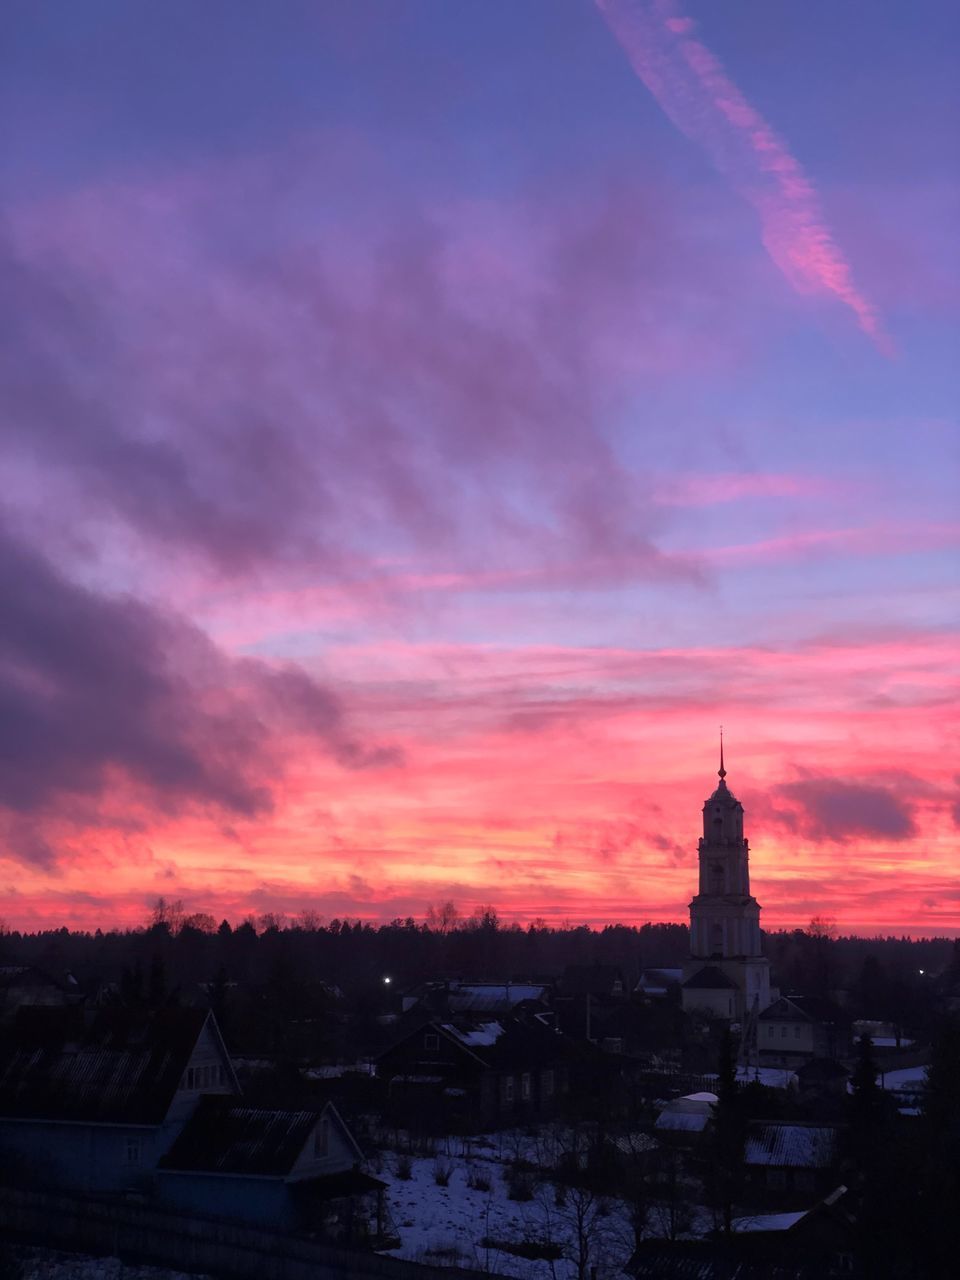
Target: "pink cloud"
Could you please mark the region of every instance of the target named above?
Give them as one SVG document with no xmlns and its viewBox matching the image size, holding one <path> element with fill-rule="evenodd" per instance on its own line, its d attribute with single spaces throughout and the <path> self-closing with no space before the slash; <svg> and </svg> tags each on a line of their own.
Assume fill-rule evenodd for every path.
<svg viewBox="0 0 960 1280">
<path fill-rule="evenodd" d="M 703 549 L 699 554 L 707 562 L 731 564 L 787 560 L 810 555 L 844 553 L 850 555 L 871 556 L 939 550 L 957 546 L 960 541 L 960 524 L 946 523 L 905 523 L 881 522 L 876 524 L 842 529 L 806 529 L 754 542 Z"/>
<path fill-rule="evenodd" d="M 724 472 L 708 473 L 681 473 L 661 479 L 654 486 L 654 500 L 667 505 L 690 506 L 704 506 L 753 498 L 761 499 L 790 497 L 803 498 L 838 495 L 849 491 L 849 487 L 834 479 L 822 476 L 784 473 Z"/>
<path fill-rule="evenodd" d="M 857 288 L 851 268 L 827 227 L 815 188 L 787 146 L 729 78 L 720 62 L 693 34 L 693 21 L 676 13 L 673 0 L 595 0 L 638 75 L 676 127 L 705 150 L 714 166 L 758 212 L 764 248 L 797 292 L 831 294 L 853 311 L 860 327 L 886 356 L 892 355 L 892 344 L 874 307 Z"/>
</svg>

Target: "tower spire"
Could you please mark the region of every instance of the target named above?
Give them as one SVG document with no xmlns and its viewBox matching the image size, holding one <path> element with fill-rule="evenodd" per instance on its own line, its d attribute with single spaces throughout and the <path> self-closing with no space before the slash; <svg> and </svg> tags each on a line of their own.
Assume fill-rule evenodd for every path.
<svg viewBox="0 0 960 1280">
<path fill-rule="evenodd" d="M 720 729 L 720 766 L 717 773 L 722 783 L 725 778 L 726 772 L 724 765 L 723 742 L 723 728 L 721 724 Z"/>
</svg>

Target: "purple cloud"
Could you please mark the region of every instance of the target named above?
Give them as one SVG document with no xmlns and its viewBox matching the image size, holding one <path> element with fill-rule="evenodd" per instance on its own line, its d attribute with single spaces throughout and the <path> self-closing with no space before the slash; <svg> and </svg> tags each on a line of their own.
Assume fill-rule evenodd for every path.
<svg viewBox="0 0 960 1280">
<path fill-rule="evenodd" d="M 915 834 L 916 828 L 911 804 L 891 787 L 847 782 L 832 778 L 808 777 L 779 787 L 776 794 L 797 807 L 800 830 L 808 837 L 842 842 L 862 836 L 884 838 L 896 841 L 907 839 Z"/>
<path fill-rule="evenodd" d="M 55 852 L 42 830 L 42 819 L 84 811 L 88 819 L 102 796 L 122 780 L 132 795 L 168 812 L 197 806 L 249 818 L 271 808 L 272 787 L 284 769 L 280 733 L 292 732 L 319 743 L 348 769 L 395 762 L 391 753 L 367 747 L 350 734 L 339 699 L 298 669 L 227 657 L 188 621 L 128 597 L 109 597 L 71 583 L 38 554 L 0 529 L 0 595 L 4 602 L 4 624 L 0 632 L 0 810 L 6 813 L 8 839 L 24 859 L 50 863 Z"/>
</svg>

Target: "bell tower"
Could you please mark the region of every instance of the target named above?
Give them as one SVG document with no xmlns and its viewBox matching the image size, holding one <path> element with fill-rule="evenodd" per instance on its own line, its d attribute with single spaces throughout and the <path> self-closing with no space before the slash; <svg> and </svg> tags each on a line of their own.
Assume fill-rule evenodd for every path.
<svg viewBox="0 0 960 1280">
<path fill-rule="evenodd" d="M 727 786 L 721 730 L 719 783 L 702 808 L 703 834 L 698 843 L 699 869 L 698 891 L 690 904 L 690 956 L 683 973 L 683 1008 L 698 1009 L 720 1016 L 743 1018 L 757 1002 L 761 1010 L 770 1003 L 769 962 L 763 955 L 759 922 L 760 906 L 750 892 L 749 873 L 749 846 L 744 834 L 743 807 Z"/>
</svg>

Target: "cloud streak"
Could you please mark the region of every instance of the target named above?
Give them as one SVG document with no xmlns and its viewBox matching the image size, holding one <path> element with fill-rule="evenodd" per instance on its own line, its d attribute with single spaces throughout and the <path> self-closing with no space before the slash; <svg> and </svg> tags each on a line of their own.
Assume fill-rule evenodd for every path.
<svg viewBox="0 0 960 1280">
<path fill-rule="evenodd" d="M 760 219 L 763 244 L 774 263 L 799 293 L 831 294 L 853 312 L 861 329 L 886 356 L 894 352 L 877 311 L 855 284 L 852 269 L 827 226 L 815 187 L 784 141 L 730 79 L 718 58 L 694 36 L 695 22 L 680 13 L 672 0 L 596 0 L 597 5 L 628 57 L 632 67 L 676 127 L 705 151 L 713 165 L 754 208 Z"/>
</svg>

